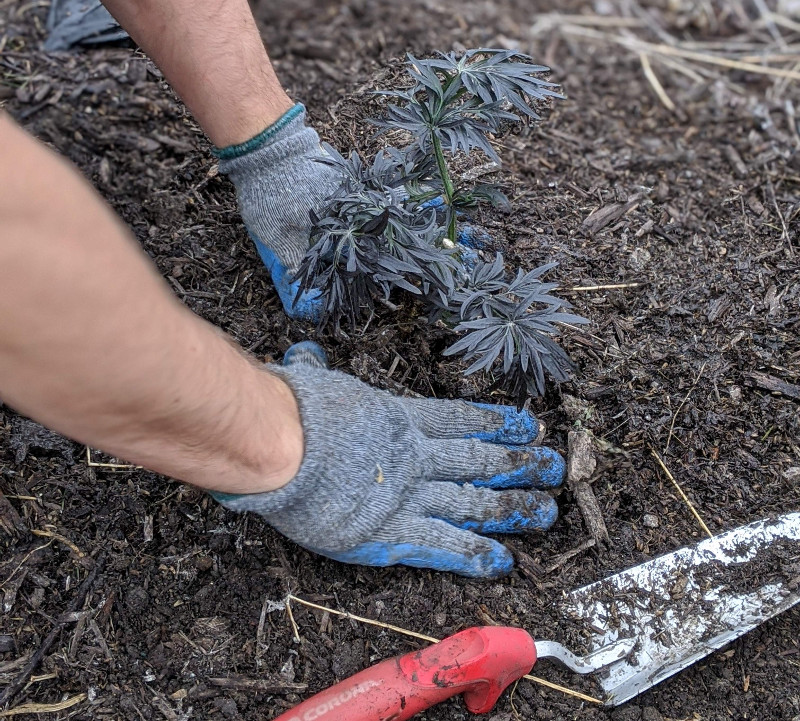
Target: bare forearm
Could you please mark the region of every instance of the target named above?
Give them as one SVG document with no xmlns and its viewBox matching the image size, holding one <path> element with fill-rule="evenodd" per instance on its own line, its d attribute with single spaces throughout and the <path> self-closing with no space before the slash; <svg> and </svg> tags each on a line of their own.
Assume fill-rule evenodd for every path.
<svg viewBox="0 0 800 721">
<path fill-rule="evenodd" d="M 246 0 L 217 0 L 213 2 L 198 2 L 194 0 L 102 0 L 109 11 L 158 66 L 189 108 L 211 140 L 219 147 L 244 142 L 260 132 L 286 112 L 293 104 L 282 88 L 273 70 Z"/>
<path fill-rule="evenodd" d="M 64 434 L 160 472 L 208 488 L 234 492 L 265 490 L 264 484 L 281 485 L 294 476 L 302 453 L 302 435 L 294 399 L 284 383 L 250 363 L 222 334 L 177 302 L 120 222 L 70 166 L 29 137 L 0 112 L 0 244 L 0 397 L 12 406 Z"/>
</svg>

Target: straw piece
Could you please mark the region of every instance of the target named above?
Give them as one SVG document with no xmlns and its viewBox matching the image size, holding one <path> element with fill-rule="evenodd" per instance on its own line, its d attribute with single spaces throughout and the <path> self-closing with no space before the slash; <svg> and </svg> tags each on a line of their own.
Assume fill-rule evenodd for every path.
<svg viewBox="0 0 800 721">
<path fill-rule="evenodd" d="M 629 282 L 631 283 L 608 284 L 602 285 L 580 286 L 564 289 L 564 292 L 583 292 L 605 290 L 623 289 L 634 288 L 646 285 L 646 282 Z"/>
<path fill-rule="evenodd" d="M 650 63 L 648 55 L 644 52 L 640 52 L 639 57 L 642 68 L 645 75 L 659 99 L 668 110 L 672 112 L 676 112 L 676 107 L 674 103 L 668 95 L 660 81 L 655 74 Z"/>
<path fill-rule="evenodd" d="M 89 467 L 122 470 L 128 470 L 141 469 L 141 466 L 130 464 L 106 463 L 93 461 L 91 454 L 91 450 L 89 446 L 86 446 L 86 462 Z"/>
<path fill-rule="evenodd" d="M 290 595 L 286 597 L 288 598 L 285 605 L 287 613 L 293 629 L 294 641 L 300 645 L 301 641 L 299 634 L 299 629 L 295 621 L 291 608 L 289 601 L 290 598 L 296 598 Z"/>
<path fill-rule="evenodd" d="M 658 453 L 653 449 L 651 447 L 651 453 L 674 486 L 700 525 L 703 530 L 709 537 L 713 537 L 713 535 L 695 508 L 662 460 Z"/>
<path fill-rule="evenodd" d="M 16 573 L 33 554 L 48 547 L 53 543 L 53 539 L 52 539 L 43 545 L 35 548 L 28 552 L 11 573 L 7 575 L 4 581 L 0 582 L 0 589 L 2 589 L 4 585 L 10 581 Z"/>
<path fill-rule="evenodd" d="M 534 682 L 540 685 L 550 688 L 591 703 L 603 705 L 603 701 L 594 697 L 575 691 L 535 676 L 529 674 L 522 677 L 523 678 Z"/>
<path fill-rule="evenodd" d="M 674 428 L 677 417 L 701 378 L 707 364 L 707 362 L 704 362 L 701 367 L 692 385 L 674 413 L 671 422 L 668 434 L 668 436 L 663 453 L 667 455 L 671 439 L 673 435 Z"/>
<path fill-rule="evenodd" d="M 415 632 L 368 618 L 362 617 L 346 612 L 340 611 L 302 599 L 289 593 L 286 598 L 288 608 L 289 602 L 294 601 L 311 608 L 328 612 L 335 615 L 353 620 L 358 622 L 383 628 L 408 636 L 432 643 L 438 643 L 440 639 Z"/>
<path fill-rule="evenodd" d="M 791 79 L 800 80 L 800 72 L 740 61 L 726 57 L 693 51 L 658 43 L 652 43 L 633 38 L 611 35 L 586 28 L 572 25 L 561 27 L 562 32 L 569 34 L 622 45 L 632 50 L 675 57 L 679 57 L 703 63 L 721 66 L 753 73 Z M 766 62 L 770 60 L 770 55 L 765 55 L 762 60 Z"/>
</svg>

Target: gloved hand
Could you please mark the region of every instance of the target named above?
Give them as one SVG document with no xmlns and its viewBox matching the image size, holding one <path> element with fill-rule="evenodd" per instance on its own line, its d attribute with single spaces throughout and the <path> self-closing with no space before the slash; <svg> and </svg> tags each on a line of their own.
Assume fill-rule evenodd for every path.
<svg viewBox="0 0 800 721">
<path fill-rule="evenodd" d="M 442 400 L 401 398 L 371 387 L 346 374 L 327 368 L 324 353 L 318 345 L 307 341 L 289 348 L 282 366 L 267 367 L 291 387 L 298 401 L 305 440 L 304 458 L 297 476 L 279 490 L 252 495 L 211 494 L 230 510 L 258 512 L 281 533 L 308 549 L 341 562 L 378 566 L 399 564 L 448 571 L 471 577 L 497 577 L 508 573 L 514 564 L 511 554 L 502 544 L 478 534 L 523 532 L 548 529 L 557 518 L 557 503 L 541 490 L 561 484 L 565 463 L 554 450 L 533 445 L 540 431 L 534 416 L 511 407 Z"/>
<path fill-rule="evenodd" d="M 257 136 L 242 144 L 215 150 L 221 171 L 229 176 L 236 189 L 240 212 L 246 227 L 271 275 L 285 311 L 292 318 L 317 321 L 321 312 L 319 294 L 313 290 L 304 292 L 295 303 L 299 283 L 292 279 L 309 247 L 311 227 L 309 210 L 320 212 L 341 181 L 337 171 L 334 167 L 318 162 L 323 153 L 316 131 L 305 124 L 306 109 L 298 103 L 274 124 Z M 458 241 L 464 264 L 473 266 L 478 258 L 475 248 L 482 248 L 489 238 L 483 230 L 465 225 L 459 231 Z M 444 200 L 438 198 L 425 205 L 437 208 Z"/>
<path fill-rule="evenodd" d="M 305 108 L 298 103 L 268 129 L 246 143 L 215 150 L 221 172 L 228 174 L 236 189 L 240 212 L 246 227 L 270 273 L 287 315 L 294 318 L 317 320 L 320 310 L 317 292 L 311 291 L 305 293 L 294 303 L 298 285 L 292 278 L 309 247 L 309 239 L 311 228 L 309 210 L 320 211 L 340 183 L 337 170 L 316 160 L 322 155 L 318 133 L 305 124 Z"/>
</svg>

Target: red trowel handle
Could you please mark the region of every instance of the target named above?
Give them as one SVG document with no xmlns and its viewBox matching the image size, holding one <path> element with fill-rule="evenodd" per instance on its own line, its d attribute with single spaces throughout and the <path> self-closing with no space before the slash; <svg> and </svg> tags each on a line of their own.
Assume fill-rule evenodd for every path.
<svg viewBox="0 0 800 721">
<path fill-rule="evenodd" d="M 474 713 L 487 713 L 508 685 L 530 671 L 536 660 L 536 650 L 532 637 L 522 629 L 503 627 L 476 627 L 465 630 L 427 648 L 379 663 L 317 694 L 273 721 L 403 721 L 423 710 L 455 695 L 463 694 L 467 708 Z"/>
</svg>

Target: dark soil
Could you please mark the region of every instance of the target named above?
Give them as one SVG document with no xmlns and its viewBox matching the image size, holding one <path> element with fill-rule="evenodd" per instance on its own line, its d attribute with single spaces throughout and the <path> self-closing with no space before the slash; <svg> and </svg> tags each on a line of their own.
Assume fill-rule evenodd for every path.
<svg viewBox="0 0 800 721">
<path fill-rule="evenodd" d="M 646 281 L 645 286 L 568 294 L 593 327 L 564 341 L 581 368 L 577 379 L 531 404 L 548 426 L 547 442 L 563 451 L 575 418 L 602 440 L 594 489 L 613 543 L 555 561 L 588 539 L 580 511 L 568 490 L 560 494 L 561 519 L 547 535 L 507 539 L 519 569 L 501 582 L 481 582 L 416 570 L 349 567 L 312 555 L 279 536 L 256 517 L 228 514 L 205 495 L 148 472 L 87 465 L 85 449 L 42 431 L 0 404 L 0 589 L 0 684 L 8 684 L 58 621 L 65 624 L 28 687 L 14 702 L 51 703 L 86 692 L 87 701 L 41 719 L 270 719 L 308 695 L 380 659 L 417 648 L 417 642 L 391 632 L 294 605 L 300 643 L 278 602 L 290 591 L 312 601 L 439 637 L 479 623 L 522 626 L 541 638 L 558 637 L 563 622 L 553 610 L 562 593 L 703 537 L 696 522 L 650 454 L 656 448 L 713 532 L 728 529 L 765 516 L 800 509 L 800 428 L 798 399 L 763 389 L 763 374 L 796 386 L 800 381 L 800 155 L 792 108 L 800 107 L 797 84 L 703 66 L 696 77 L 653 63 L 678 111 L 668 112 L 652 91 L 636 53 L 551 32 L 529 39 L 534 12 L 525 0 L 408 0 L 402 3 L 298 0 L 284 4 L 261 2 L 255 8 L 280 75 L 293 96 L 304 101 L 321 135 L 341 149 L 374 147 L 366 117 L 379 109 L 369 89 L 390 85 L 404 54 L 515 42 L 551 67 L 570 98 L 548 110 L 542 124 L 502 140 L 503 182 L 512 197 L 512 214 L 479 216 L 512 266 L 530 267 L 555 259 L 561 287 Z M 74 161 L 127 222 L 184 302 L 258 355 L 279 357 L 291 343 L 314 335 L 313 329 L 287 320 L 237 216 L 232 188 L 218 173 L 206 140 L 147 59 L 125 47 L 47 56 L 39 51 L 47 3 L 0 2 L 0 101 L 26 128 Z M 600 709 L 526 682 L 502 698 L 490 719 L 795 719 L 800 717 L 800 610 L 794 608 L 617 710 Z M 403 312 L 375 316 L 363 336 L 321 338 L 335 365 L 379 386 L 438 396 L 490 400 L 488 379 L 461 380 L 459 363 L 442 357 L 444 331 L 426 329 L 407 300 Z M 666 16 L 670 32 L 707 41 L 751 31 L 720 11 L 720 23 L 692 24 L 692 17 Z M 60 618 L 101 553 L 106 562 L 79 613 Z M 458 699 L 424 713 L 428 721 L 470 717 Z M 226 689 L 210 679 L 232 676 L 264 680 L 261 689 Z M 536 673 L 575 686 L 575 677 L 544 661 Z M 562 12 L 592 12 L 592 4 L 559 3 Z"/>
</svg>

